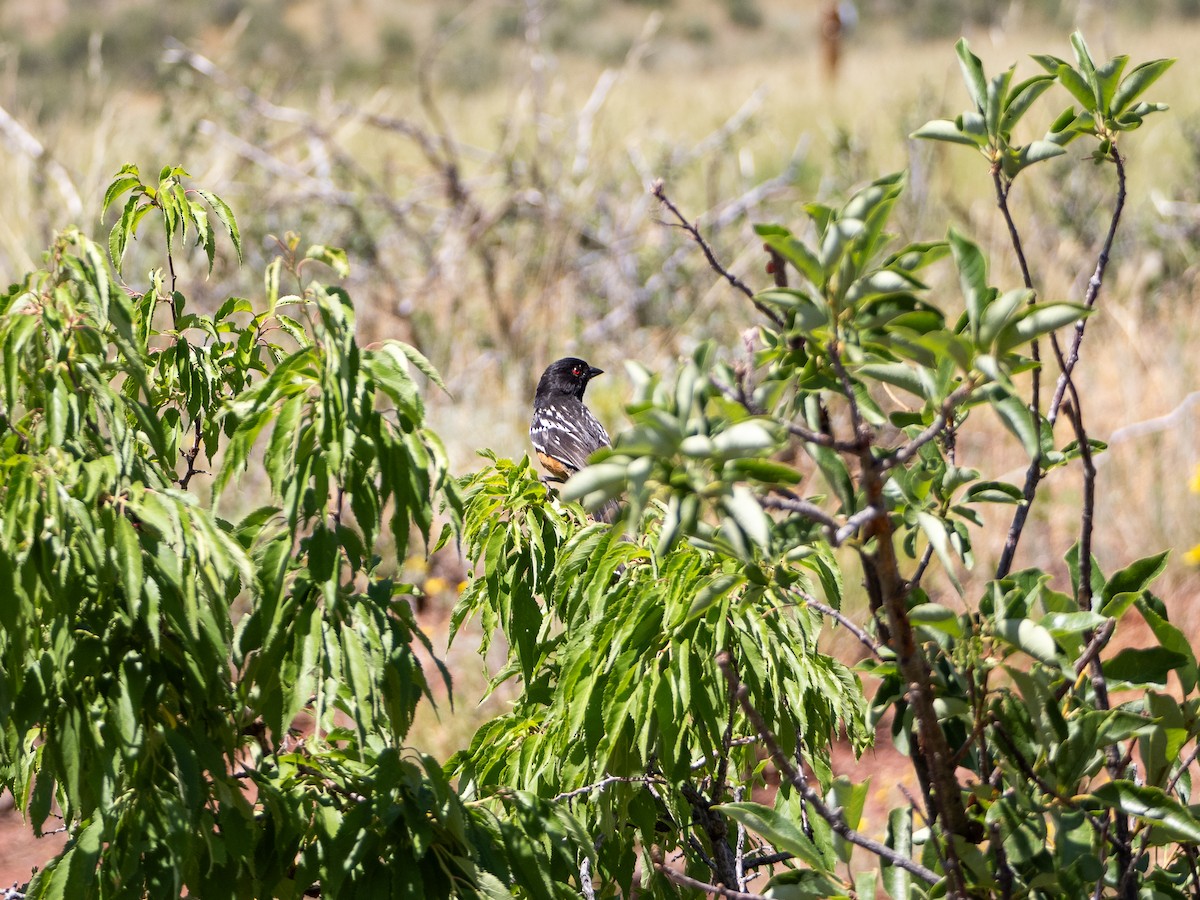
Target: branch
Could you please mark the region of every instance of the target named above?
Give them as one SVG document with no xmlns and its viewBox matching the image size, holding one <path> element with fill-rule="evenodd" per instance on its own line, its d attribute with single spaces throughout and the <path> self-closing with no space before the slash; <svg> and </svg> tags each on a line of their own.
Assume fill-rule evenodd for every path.
<svg viewBox="0 0 1200 900">
<path fill-rule="evenodd" d="M 187 490 L 191 479 L 196 474 L 200 474 L 194 465 L 199 453 L 202 437 L 200 416 L 198 414 L 194 421 L 194 437 L 192 445 L 183 455 L 188 468 L 182 477 L 177 480 L 181 489 Z"/>
<path fill-rule="evenodd" d="M 925 445 L 939 436 L 951 421 L 953 413 L 957 406 L 964 401 L 976 387 L 976 382 L 972 379 L 965 382 L 946 397 L 932 423 L 919 434 L 896 450 L 892 455 L 882 460 L 881 464 L 884 471 L 907 462 Z"/>
<path fill-rule="evenodd" d="M 709 895 L 715 895 L 733 900 L 771 900 L 764 895 L 736 890 L 724 886 L 706 883 L 690 877 L 683 873 L 669 867 L 660 858 L 653 861 L 654 868 L 667 879 L 679 886 L 701 891 Z"/>
<path fill-rule="evenodd" d="M 941 879 L 936 873 L 881 843 L 858 832 L 848 826 L 839 810 L 830 809 L 819 794 L 812 789 L 783 752 L 758 711 L 750 701 L 748 689 L 740 681 L 733 667 L 730 655 L 723 651 L 716 659 L 745 713 L 762 739 L 774 763 L 781 773 L 822 818 L 826 820 L 833 831 L 844 839 L 909 872 L 929 884 L 935 884 Z M 739 896 L 733 893 L 724 896 Z"/>
<path fill-rule="evenodd" d="M 697 227 L 686 219 L 665 193 L 663 181 L 658 178 L 651 187 L 651 193 L 657 199 L 678 219 L 678 226 L 687 231 L 700 247 L 705 255 L 711 267 L 734 287 L 746 295 L 760 312 L 772 321 L 777 327 L 783 327 L 784 321 L 779 315 L 756 299 L 753 291 L 743 282 L 720 264 L 710 246 L 701 235 Z"/>
<path fill-rule="evenodd" d="M 830 531 L 835 532 L 841 527 L 837 519 L 815 504 L 808 501 L 786 497 L 769 496 L 759 498 L 759 503 L 765 508 L 796 513 L 820 524 Z"/>
<path fill-rule="evenodd" d="M 780 851 L 751 859 L 746 861 L 744 867 L 748 870 L 759 868 L 790 860 L 794 858 L 794 854 L 786 851 Z"/>
<path fill-rule="evenodd" d="M 765 508 L 797 513 L 823 526 L 826 531 L 826 536 L 833 546 L 839 546 L 844 543 L 862 527 L 882 514 L 876 507 L 867 507 L 851 516 L 843 523 L 839 521 L 820 507 L 808 501 L 787 497 L 768 496 L 759 499 L 759 503 Z"/>
<path fill-rule="evenodd" d="M 864 442 L 865 426 L 853 387 L 853 383 L 841 359 L 840 353 L 841 347 L 839 341 L 834 341 L 829 348 L 829 358 L 841 384 L 842 392 L 848 402 L 857 451 L 861 452 L 865 446 Z"/>
<path fill-rule="evenodd" d="M 1074 665 L 1074 671 L 1077 679 L 1105 647 L 1114 632 L 1116 624 L 1116 618 L 1110 618 L 1098 629 L 1094 632 L 1086 648 Z M 1055 692 L 1055 700 L 1061 700 L 1075 682 L 1064 682 Z"/>
<path fill-rule="evenodd" d="M 609 775 L 597 782 L 569 791 L 561 793 L 551 798 L 551 802 L 559 802 L 565 800 L 570 800 L 576 797 L 596 791 L 602 790 L 615 783 L 638 784 L 667 784 L 664 780 L 656 776 L 651 775 L 639 776 L 623 776 Z"/>
<path fill-rule="evenodd" d="M 800 425 L 794 422 L 786 422 L 785 426 L 791 434 L 806 442 L 828 447 L 844 452 L 855 452 L 859 447 L 856 442 L 838 440 L 831 435 L 809 429 L 807 426 Z"/>
<path fill-rule="evenodd" d="M 1073 382 L 1069 382 L 1073 401 L 1068 404 L 1068 413 L 1075 432 L 1083 467 L 1083 501 L 1081 507 L 1079 550 L 1079 581 L 1077 603 L 1083 611 L 1092 611 L 1094 605 L 1091 586 L 1092 567 L 1091 560 L 1091 549 L 1094 526 L 1095 488 L 1096 471 L 1087 434 L 1083 424 L 1080 399 Z"/>
<path fill-rule="evenodd" d="M 1111 151 L 1117 174 L 1117 197 L 1107 234 L 1098 256 L 1097 263 L 1085 294 L 1084 305 L 1090 309 L 1094 307 L 1100 291 L 1126 197 L 1126 176 L 1123 159 L 1114 144 Z M 1041 475 L 1041 457 L 1030 462 L 1023 489 L 1024 499 L 1015 512 L 996 572 L 997 579 L 1007 576 L 1011 570 L 1020 538 L 1026 523 Z M 1080 319 L 1077 323 L 1069 352 L 1064 360 L 1055 338 L 1055 349 L 1061 369 L 1052 400 L 1046 414 L 1047 423 L 1052 427 L 1057 419 L 1073 370 L 1079 359 L 1080 349 L 1086 326 L 1086 319 Z M 1037 422 L 1040 434 L 1041 423 L 1035 394 L 1035 411 L 1038 415 Z M 1036 392 L 1039 384 L 1035 369 L 1034 386 Z"/>
<path fill-rule="evenodd" d="M 1114 143 L 1110 149 L 1117 173 L 1117 199 L 1106 237 L 1099 254 L 1094 272 L 1089 281 L 1084 300 L 1084 307 L 1093 309 L 1100 291 L 1126 197 L 1126 176 L 1123 159 Z M 1084 318 L 1078 321 L 1063 371 L 1059 377 L 1054 396 L 1047 416 L 1050 422 L 1054 422 L 1062 402 L 1071 373 L 1079 359 L 1080 347 L 1088 321 Z"/>
<path fill-rule="evenodd" d="M 839 611 L 821 602 L 801 591 L 793 589 L 791 592 L 808 606 L 825 616 L 832 618 L 848 630 L 877 657 L 882 659 L 882 645 L 876 641 L 863 629 L 852 621 Z"/>
</svg>

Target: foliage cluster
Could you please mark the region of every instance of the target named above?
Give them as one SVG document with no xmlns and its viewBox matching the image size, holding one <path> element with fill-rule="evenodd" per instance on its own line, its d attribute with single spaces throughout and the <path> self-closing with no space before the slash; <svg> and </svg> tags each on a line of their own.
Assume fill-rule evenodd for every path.
<svg viewBox="0 0 1200 900">
<path fill-rule="evenodd" d="M 1200 814 L 1189 802 L 1198 735 L 1194 650 L 1149 588 L 1167 554 L 1133 561 L 1106 578 L 1091 551 L 1097 455 L 1106 448 L 1085 431 L 1086 386 L 1075 377 L 1086 324 L 1096 306 L 1126 195 L 1122 137 L 1163 106 L 1140 99 L 1172 61 L 1097 63 L 1077 33 L 1073 61 L 1037 55 L 1044 73 L 1016 83 L 1012 67 L 990 79 L 964 41 L 957 49 L 972 108 L 954 119 L 931 121 L 916 136 L 974 147 L 984 158 L 1025 284 L 1006 291 L 990 285 L 984 252 L 952 227 L 944 240 L 897 245 L 887 226 L 904 186 L 901 176 L 879 178 L 838 207 L 810 202 L 808 234 L 773 225 L 759 227 L 776 285 L 754 292 L 731 276 L 757 310 L 757 330 L 743 357 L 703 346 L 670 385 L 643 371 L 626 432 L 563 492 L 593 509 L 616 496 L 628 498 L 627 539 L 565 516 L 566 534 L 521 511 L 520 499 L 541 494 L 530 472 L 506 463 L 484 471 L 467 488 L 465 521 L 483 572 L 460 606 L 510 636 L 510 662 L 496 680 L 520 675 L 526 683 L 513 715 L 485 725 L 455 769 L 469 790 L 524 788 L 575 805 L 595 843 L 598 883 L 629 891 L 638 852 L 644 892 L 669 897 L 682 887 L 744 897 L 767 864 L 779 864 L 765 890 L 771 897 L 892 897 L 1191 896 L 1196 891 Z M 828 689 L 812 664 L 842 676 L 838 664 L 810 651 L 807 667 L 772 659 L 807 643 L 817 613 L 850 628 L 871 654 L 859 667 L 875 684 L 869 716 L 911 760 L 922 794 L 889 814 L 883 843 L 859 831 L 868 786 L 830 777 L 806 691 Z M 1022 174 L 1081 138 L 1094 141 L 1091 159 L 1116 175 L 1116 204 L 1082 303 L 1043 300 L 1035 287 L 1007 200 Z M 1048 572 L 1013 569 L 1015 553 L 1041 480 L 1055 467 L 1080 467 L 1083 497 L 1077 543 L 1065 552 L 1071 591 L 1057 590 Z M 959 453 L 958 440 L 990 409 L 1030 457 L 1024 486 L 986 479 Z M 972 531 L 993 503 L 1013 509 L 1005 553 L 981 594 L 966 596 L 956 572 L 973 564 Z M 1041 140 L 1019 144 L 1016 130 L 1042 95 L 1059 85 L 1076 103 L 1054 119 Z M 845 592 L 836 547 L 853 554 L 871 605 L 865 628 L 840 611 Z M 925 285 L 926 269 L 951 260 L 962 301 L 953 303 Z M 1106 651 L 1113 634 L 1134 629 L 1135 611 L 1154 640 L 1146 647 Z M 936 561 L 960 600 L 949 603 L 931 586 Z M 780 783 L 770 804 L 751 799 L 773 771 Z M 836 716 L 856 740 L 858 721 L 842 707 Z M 691 730 L 699 752 L 672 756 Z M 694 690 L 696 670 L 710 678 L 706 695 Z M 790 619 L 801 633 L 768 632 Z M 1174 672 L 1183 700 L 1164 689 Z M 695 621 L 708 623 L 708 642 L 699 641 Z M 722 745 L 710 736 L 724 722 Z"/>
<path fill-rule="evenodd" d="M 427 428 L 415 369 L 437 379 L 422 355 L 398 342 L 359 348 L 349 295 L 312 277 L 312 266 L 346 267 L 340 251 L 288 242 L 266 272 L 259 302 L 230 296 L 212 316 L 193 312 L 175 278 L 175 261 L 192 238 L 213 258 L 215 234 L 226 234 L 240 255 L 240 235 L 232 214 L 219 197 L 189 186 L 182 168 L 166 168 L 150 183 L 129 165 L 112 182 L 105 205 L 129 195 L 111 233 L 112 268 L 100 247 L 76 230 L 64 232 L 47 255 L 47 264 L 5 292 L 0 329 L 4 364 L 0 566 L 0 640 L 5 650 L 0 692 L 0 779 L 38 832 L 56 823 L 71 835 L 64 852 L 29 886 L 29 896 L 303 896 L 315 883 L 333 895 L 376 892 L 410 896 L 486 893 L 529 863 L 538 834 L 555 835 L 555 813 L 514 795 L 513 815 L 536 819 L 538 827 L 517 827 L 461 803 L 437 762 L 402 746 L 416 703 L 431 692 L 415 647 L 428 644 L 411 611 L 412 586 L 394 582 L 377 551 L 384 530 L 402 554 L 412 531 L 429 541 L 436 506 L 456 517 L 460 502 L 439 441 Z M 166 258 L 137 287 L 117 279 L 123 248 L 151 221 L 161 226 Z M 252 456 L 268 476 L 271 504 L 226 520 L 216 506 Z M 220 448 L 211 497 L 201 500 L 193 480 Z"/>
<path fill-rule="evenodd" d="M 423 355 L 399 342 L 359 345 L 350 293 L 313 275 L 347 274 L 343 252 L 284 238 L 254 300 L 230 295 L 211 313 L 196 312 L 177 273 L 189 240 L 213 268 L 222 235 L 241 256 L 241 233 L 227 205 L 170 166 L 149 182 L 131 165 L 118 172 L 104 203 L 121 209 L 104 250 L 70 229 L 0 304 L 0 468 L 0 779 L 38 831 L 61 818 L 67 849 L 28 886 L 28 896 L 588 896 L 676 896 L 683 887 L 751 897 L 874 897 L 1193 896 L 1199 889 L 1200 812 L 1189 801 L 1198 743 L 1196 655 L 1150 588 L 1165 554 L 1120 565 L 1106 578 L 1091 551 L 1096 472 L 1077 363 L 1125 201 L 1124 135 L 1162 107 L 1140 99 L 1171 62 L 1097 64 L 1077 34 L 1073 61 L 1035 56 L 1047 73 L 1014 84 L 1012 69 L 990 79 L 964 41 L 957 48 L 972 108 L 921 128 L 919 136 L 974 147 L 984 157 L 1025 283 L 1003 291 L 990 283 L 985 252 L 954 228 L 941 240 L 901 244 L 888 231 L 905 179 L 880 177 L 840 204 L 808 203 L 808 227 L 760 226 L 775 284 L 756 292 L 729 276 L 756 309 L 756 329 L 744 356 L 702 345 L 671 383 L 640 370 L 629 429 L 554 502 L 527 462 L 498 459 L 459 484 L 426 420 L 420 380 L 440 381 Z M 459 536 L 476 573 L 453 616 L 455 629 L 473 616 L 507 644 L 507 661 L 492 683 L 518 682 L 520 697 L 445 765 L 404 747 L 417 703 L 432 700 L 430 648 L 382 546 L 403 555 L 413 535 L 427 546 Z M 1093 161 L 1117 179 L 1115 210 L 1081 304 L 1041 298 L 1007 202 L 1015 182 L 1075 140 L 1094 141 Z M 1081 469 L 1080 539 L 1066 554 L 1071 592 L 1012 562 L 1042 478 L 1063 465 Z M 841 733 L 860 751 L 880 724 L 911 759 L 922 794 L 889 814 L 883 841 L 862 821 L 867 787 L 834 777 L 828 754 Z M 1030 456 L 1023 486 L 986 478 L 959 455 L 957 440 L 990 411 Z M 995 504 L 1013 508 L 1006 551 L 984 591 L 949 602 L 931 585 L 939 569 L 950 589 L 972 560 L 972 529 Z M 853 667 L 817 647 L 823 618 L 838 621 L 865 646 L 874 693 L 868 702 Z M 1052 87 L 1065 87 L 1074 101 L 1037 142 L 1018 144 L 1018 125 Z M 219 505 L 251 462 L 266 473 L 268 506 L 222 513 Z M 466 192 L 457 197 L 457 236 L 485 258 L 490 230 Z M 125 282 L 130 244 L 149 245 L 149 222 L 161 229 L 161 253 L 142 281 Z M 848 559 L 871 599 L 871 622 L 855 623 L 842 611 Z M 409 130 L 455 191 L 459 150 Z M 591 522 L 573 499 L 592 507 L 619 495 L 628 503 L 622 529 Z M 1137 613 L 1155 644 L 1109 652 L 1109 642 Z M 928 272 L 951 262 L 961 300 L 927 286 Z"/>
</svg>

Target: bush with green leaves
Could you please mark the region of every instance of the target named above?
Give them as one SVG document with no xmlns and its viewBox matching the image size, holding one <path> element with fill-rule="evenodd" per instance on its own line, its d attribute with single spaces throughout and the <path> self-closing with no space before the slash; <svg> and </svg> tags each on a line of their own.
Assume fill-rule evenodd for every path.
<svg viewBox="0 0 1200 900">
<path fill-rule="evenodd" d="M 111 184 L 104 206 L 126 199 L 108 240 L 112 259 L 77 229 L 60 234 L 41 268 L 7 290 L 0 305 L 0 469 L 0 647 L 0 778 L 35 831 L 66 831 L 66 848 L 27 887 L 29 897 L 300 897 L 316 888 L 325 896 L 495 896 L 557 853 L 571 821 L 528 794 L 506 796 L 507 819 L 461 801 L 436 761 L 403 746 L 416 704 L 432 692 L 414 643 L 427 644 L 408 603 L 415 590 L 389 574 L 413 533 L 429 542 L 438 508 L 454 523 L 462 506 L 440 442 L 425 425 L 418 374 L 439 381 L 421 354 L 398 342 L 359 347 L 350 296 L 316 276 L 346 269 L 341 251 L 284 241 L 256 300 L 230 296 L 211 315 L 192 310 L 174 273 L 189 240 L 204 248 L 210 268 L 220 233 L 242 252 L 236 220 L 220 198 L 191 186 L 183 169 L 166 167 L 154 182 L 127 165 Z M 166 256 L 138 284 L 121 281 L 122 253 L 134 238 L 151 241 L 154 222 Z M 205 461 L 220 460 L 213 479 L 200 478 Z M 243 487 L 237 503 L 227 501 L 234 483 Z"/>
<path fill-rule="evenodd" d="M 70 229 L 0 303 L 0 647 L 0 778 L 36 830 L 65 830 L 65 850 L 27 886 L 28 896 L 653 896 L 700 890 L 740 897 L 1185 897 L 1200 892 L 1200 812 L 1189 803 L 1199 737 L 1196 655 L 1150 587 L 1166 555 L 1102 567 L 1091 551 L 1098 442 L 1088 436 L 1077 366 L 1126 198 L 1123 136 L 1163 107 L 1140 99 L 1170 62 L 1096 64 L 1078 35 L 1074 62 L 1035 56 L 1045 73 L 1015 84 L 1012 69 L 990 79 L 964 42 L 958 48 L 972 108 L 921 128 L 918 136 L 974 147 L 984 156 L 1024 283 L 993 287 L 984 253 L 966 234 L 899 246 L 888 231 L 905 178 L 881 177 L 839 205 L 808 204 L 805 228 L 760 226 L 775 283 L 756 292 L 728 276 L 752 301 L 755 330 L 741 354 L 703 344 L 671 381 L 639 368 L 629 430 L 554 499 L 528 463 L 497 458 L 459 483 L 424 415 L 420 380 L 439 381 L 420 353 L 395 341 L 359 347 L 349 294 L 317 278 L 345 274 L 342 252 L 285 238 L 256 298 L 229 297 L 206 313 L 189 304 L 179 262 L 192 240 L 212 266 L 220 235 L 242 246 L 232 211 L 174 167 L 148 182 L 134 166 L 119 171 L 104 204 L 122 206 L 105 251 Z M 440 546 L 457 536 L 476 571 L 452 618 L 456 632 L 470 616 L 508 648 L 494 685 L 517 681 L 517 699 L 445 765 L 404 746 L 417 703 L 431 700 L 429 647 L 395 573 L 411 537 Z M 1114 210 L 1081 303 L 1040 298 L 1007 199 L 1017 180 L 1076 140 L 1095 142 L 1091 160 L 1117 180 Z M 1069 465 L 1082 474 L 1079 542 L 1064 550 L 1071 584 L 1013 563 L 1045 473 Z M 861 752 L 879 727 L 911 760 L 921 794 L 880 822 L 863 821 L 867 787 L 833 775 L 831 747 L 842 736 Z M 1013 486 L 972 469 L 956 439 L 990 412 L 1030 455 L 1025 483 Z M 986 506 L 1014 511 L 994 578 L 970 594 L 960 584 Z M 1060 85 L 1075 101 L 1036 142 L 1017 143 L 1038 100 Z M 161 229 L 159 265 L 131 284 L 121 268 L 131 241 L 156 242 L 148 222 Z M 825 619 L 851 631 L 868 657 L 840 659 L 817 644 Z M 627 515 L 614 529 L 583 512 L 620 495 Z M 870 605 L 864 622 L 844 602 L 860 580 Z"/>
<path fill-rule="evenodd" d="M 1087 322 L 1095 311 L 1125 198 L 1124 135 L 1164 107 L 1141 98 L 1172 61 L 1157 59 L 1126 71 L 1126 56 L 1096 64 L 1081 35 L 1073 35 L 1074 62 L 1036 55 L 1045 73 L 1015 82 L 1015 67 L 990 78 L 964 41 L 957 49 L 972 106 L 960 116 L 927 124 L 915 136 L 974 147 L 982 155 L 1024 280 L 994 287 L 980 246 L 952 227 L 944 239 L 898 245 L 888 229 L 904 187 L 903 175 L 880 177 L 839 206 L 809 203 L 805 227 L 759 226 L 775 283 L 755 292 L 712 262 L 752 302 L 755 328 L 742 352 L 702 345 L 671 382 L 636 367 L 630 428 L 568 483 L 560 498 L 593 509 L 618 496 L 628 505 L 621 528 L 591 523 L 570 503 L 555 509 L 528 464 L 496 460 L 467 483 L 463 533 L 478 574 L 455 612 L 507 637 L 510 658 L 494 680 L 520 679 L 521 693 L 510 712 L 484 725 L 450 767 L 465 794 L 486 799 L 519 788 L 572 811 L 591 839 L 575 882 L 585 896 L 677 896 L 683 888 L 746 898 L 889 897 L 1185 897 L 1200 893 L 1200 809 L 1189 803 L 1199 732 L 1196 655 L 1150 587 L 1167 555 L 1115 563 L 1108 578 L 1091 552 L 1098 442 L 1085 431 L 1086 386 L 1076 375 Z M 1040 297 L 1007 198 L 1030 166 L 1046 164 L 1075 140 L 1093 142 L 1090 159 L 1117 181 L 1112 219 L 1092 225 L 1102 244 L 1080 303 Z M 1072 582 L 1060 586 L 1046 571 L 1014 569 L 1015 555 L 1042 478 L 1064 465 L 1080 470 L 1079 540 L 1064 552 Z M 881 822 L 862 821 L 868 786 L 833 777 L 827 753 L 840 729 L 859 749 L 873 724 L 909 758 L 921 792 Z M 960 450 L 958 439 L 988 413 L 998 418 L 1030 457 L 1023 486 L 985 477 Z M 1013 512 L 994 578 L 968 594 L 957 574 L 973 564 L 974 531 L 998 505 Z M 816 646 L 822 617 L 848 628 L 868 652 L 856 671 Z M 1044 138 L 1020 144 L 1041 96 L 1066 88 L 1075 104 L 1052 119 Z M 862 622 L 841 605 L 860 580 L 870 608 Z M 869 673 L 872 691 L 864 724 L 857 673 Z M 659 187 L 664 206 L 690 228 Z"/>
</svg>

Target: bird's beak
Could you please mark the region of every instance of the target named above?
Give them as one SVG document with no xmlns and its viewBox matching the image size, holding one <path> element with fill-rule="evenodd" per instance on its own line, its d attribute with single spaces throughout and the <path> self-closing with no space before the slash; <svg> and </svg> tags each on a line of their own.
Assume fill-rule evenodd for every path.
<svg viewBox="0 0 1200 900">
<path fill-rule="evenodd" d="M 588 378 L 590 379 L 604 373 L 604 370 L 594 367 L 589 367 L 588 374 Z"/>
</svg>

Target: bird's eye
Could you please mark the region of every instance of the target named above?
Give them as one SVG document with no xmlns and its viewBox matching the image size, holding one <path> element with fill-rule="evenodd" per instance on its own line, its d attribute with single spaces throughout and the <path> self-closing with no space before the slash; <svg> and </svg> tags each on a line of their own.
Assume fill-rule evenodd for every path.
<svg viewBox="0 0 1200 900">
<path fill-rule="evenodd" d="M 577 377 L 581 375 L 581 369 L 577 366 L 572 369 L 572 374 Z"/>
</svg>

